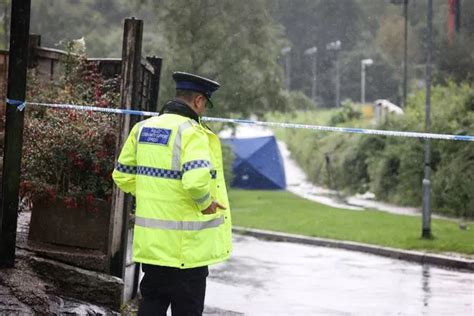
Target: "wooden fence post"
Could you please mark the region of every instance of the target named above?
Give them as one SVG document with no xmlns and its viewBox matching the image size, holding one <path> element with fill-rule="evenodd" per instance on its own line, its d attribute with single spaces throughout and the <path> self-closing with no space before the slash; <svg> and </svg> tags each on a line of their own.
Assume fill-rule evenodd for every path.
<svg viewBox="0 0 474 316">
<path fill-rule="evenodd" d="M 41 35 L 35 34 L 31 34 L 29 35 L 28 62 L 28 68 L 33 68 L 37 67 L 38 63 L 38 58 L 36 54 L 36 51 L 39 46 L 41 46 Z"/>
<path fill-rule="evenodd" d="M 126 18 L 124 25 L 124 29 L 122 55 L 121 97 L 121 107 L 127 109 L 135 109 L 139 102 L 140 98 L 141 51 L 142 45 L 143 21 L 132 18 Z M 115 186 L 114 186 L 112 202 L 111 218 L 109 228 L 108 259 L 110 260 L 110 273 L 115 276 L 123 278 L 125 269 L 125 256 L 127 243 L 128 225 L 128 214 L 131 212 L 132 202 L 131 196 L 126 195 Z M 119 130 L 116 149 L 117 150 L 116 157 L 117 157 L 131 129 L 133 122 L 137 120 L 128 115 L 120 115 Z"/>
<path fill-rule="evenodd" d="M 2 185 L 2 199 L 0 211 L 0 267 L 14 267 L 15 256 L 17 221 L 22 148 L 23 134 L 23 124 L 24 112 L 18 110 L 16 106 L 12 105 L 7 105 L 6 113 L 5 132 L 4 155 Z M 13 0 L 12 4 L 10 45 L 7 90 L 7 98 L 13 100 L 24 101 L 26 94 L 26 84 L 30 17 L 31 0 Z M 1 102 L 3 107 L 3 99 Z"/>
<path fill-rule="evenodd" d="M 159 94 L 160 78 L 162 66 L 162 59 L 156 56 L 152 56 L 145 59 L 150 63 L 154 70 L 152 74 L 150 82 L 149 107 L 146 111 L 157 111 Z"/>
</svg>

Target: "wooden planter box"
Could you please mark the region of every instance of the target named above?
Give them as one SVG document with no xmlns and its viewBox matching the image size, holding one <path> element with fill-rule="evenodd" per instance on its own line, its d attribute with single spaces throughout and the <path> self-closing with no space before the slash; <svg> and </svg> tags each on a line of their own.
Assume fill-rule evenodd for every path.
<svg viewBox="0 0 474 316">
<path fill-rule="evenodd" d="M 92 203 L 90 207 L 82 206 L 75 208 L 68 208 L 62 200 L 56 198 L 56 201 L 46 203 L 41 200 L 34 202 L 32 211 L 29 234 L 29 240 L 43 243 L 94 250 L 98 250 L 102 252 L 106 252 L 107 242 L 109 230 L 110 208 L 110 204 L 103 200 L 95 199 Z"/>
</svg>

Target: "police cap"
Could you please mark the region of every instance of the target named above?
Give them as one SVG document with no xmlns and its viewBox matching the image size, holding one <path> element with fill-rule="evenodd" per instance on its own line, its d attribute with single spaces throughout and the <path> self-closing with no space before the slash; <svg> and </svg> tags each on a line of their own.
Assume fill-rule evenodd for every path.
<svg viewBox="0 0 474 316">
<path fill-rule="evenodd" d="M 209 105 L 212 109 L 213 105 L 211 99 L 211 95 L 221 86 L 218 82 L 196 75 L 184 72 L 173 72 L 173 78 L 176 83 L 176 90 L 188 90 L 198 92 L 202 94 L 209 100 Z"/>
</svg>

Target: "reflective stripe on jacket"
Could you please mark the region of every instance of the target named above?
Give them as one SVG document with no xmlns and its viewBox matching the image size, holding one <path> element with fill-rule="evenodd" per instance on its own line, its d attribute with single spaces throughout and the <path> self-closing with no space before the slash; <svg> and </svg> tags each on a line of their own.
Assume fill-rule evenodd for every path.
<svg viewBox="0 0 474 316">
<path fill-rule="evenodd" d="M 135 125 L 124 145 L 113 173 L 113 179 L 119 188 L 136 196 L 136 217 L 134 230 L 133 253 L 133 261 L 157 265 L 184 268 L 198 267 L 222 261 L 229 257 L 231 250 L 231 218 L 223 171 L 222 153 L 219 139 L 215 134 L 192 119 L 176 114 L 165 114 L 142 121 Z M 211 204 L 213 199 L 225 206 L 227 210 L 218 210 L 217 214 L 207 215 L 200 213 Z"/>
</svg>

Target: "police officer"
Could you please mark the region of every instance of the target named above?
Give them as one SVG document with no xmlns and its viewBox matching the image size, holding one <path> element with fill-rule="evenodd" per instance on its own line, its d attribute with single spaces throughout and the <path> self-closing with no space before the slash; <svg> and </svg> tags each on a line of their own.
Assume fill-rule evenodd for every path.
<svg viewBox="0 0 474 316">
<path fill-rule="evenodd" d="M 147 119 L 135 125 L 124 145 L 112 177 L 119 189 L 136 196 L 136 212 L 133 245 L 133 258 L 135 262 L 141 262 L 144 275 L 139 288 L 142 296 L 138 315 L 164 315 L 171 304 L 172 315 L 202 315 L 208 271 L 208 265 L 223 261 L 229 257 L 231 250 L 231 220 L 227 193 L 224 179 L 221 146 L 218 137 L 200 122 L 206 107 L 212 107 L 211 95 L 220 87 L 218 83 L 206 78 L 183 72 L 174 72 L 173 77 L 176 83 L 176 98 L 166 103 L 158 116 Z"/>
</svg>

